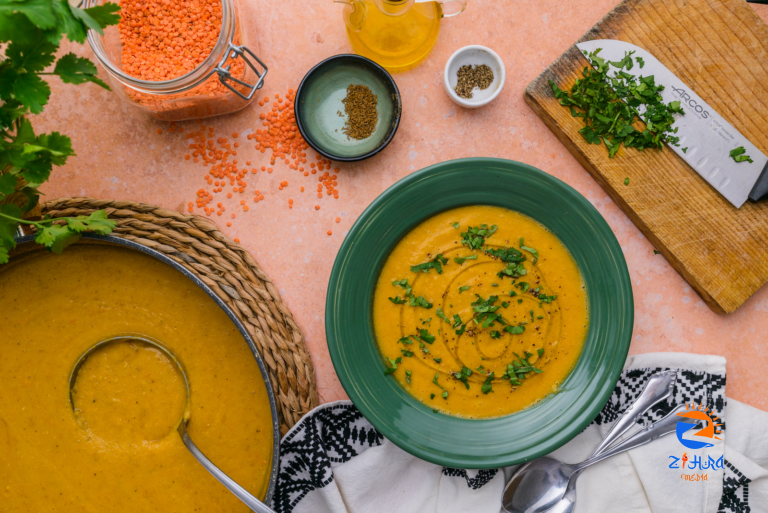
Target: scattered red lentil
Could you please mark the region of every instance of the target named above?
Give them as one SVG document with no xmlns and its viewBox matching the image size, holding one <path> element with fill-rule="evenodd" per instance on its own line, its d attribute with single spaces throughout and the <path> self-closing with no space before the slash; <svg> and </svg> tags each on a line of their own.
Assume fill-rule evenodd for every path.
<svg viewBox="0 0 768 513">
<path fill-rule="evenodd" d="M 335 221 L 336 223 L 340 223 L 341 219 L 340 217 L 336 217 Z"/>
</svg>

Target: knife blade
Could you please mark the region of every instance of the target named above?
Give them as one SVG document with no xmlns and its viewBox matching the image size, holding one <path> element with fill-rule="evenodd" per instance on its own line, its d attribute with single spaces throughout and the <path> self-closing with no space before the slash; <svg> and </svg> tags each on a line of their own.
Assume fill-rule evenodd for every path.
<svg viewBox="0 0 768 513">
<path fill-rule="evenodd" d="M 645 62 L 641 69 L 637 63 L 628 73 L 638 76 L 654 76 L 655 84 L 664 86 L 664 90 L 660 93 L 665 103 L 680 101 L 685 112 L 671 126 L 678 129 L 679 146 L 667 145 L 695 170 L 705 180 L 738 209 L 749 198 L 755 201 L 768 194 L 768 157 L 737 130 L 672 72 L 647 51 L 633 44 L 618 40 L 602 39 L 578 43 L 577 47 L 584 52 L 593 52 L 601 48 L 599 55 L 607 61 L 621 61 L 627 52 L 634 51 L 633 57 L 640 57 Z M 735 162 L 728 154 L 741 145 L 754 162 Z M 618 69 L 611 66 L 609 74 L 614 75 Z"/>
</svg>

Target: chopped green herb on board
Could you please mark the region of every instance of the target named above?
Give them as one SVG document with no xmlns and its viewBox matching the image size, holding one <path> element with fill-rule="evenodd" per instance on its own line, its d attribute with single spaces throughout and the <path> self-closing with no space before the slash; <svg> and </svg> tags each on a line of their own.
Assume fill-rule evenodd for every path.
<svg viewBox="0 0 768 513">
<path fill-rule="evenodd" d="M 654 249 L 653 251 L 654 255 L 660 254 L 660 252 L 658 250 Z"/>
<path fill-rule="evenodd" d="M 688 153 L 687 152 L 688 147 L 684 147 L 680 150 L 684 153 Z"/>
<path fill-rule="evenodd" d="M 734 161 L 738 163 L 746 161 L 750 163 L 754 163 L 750 156 L 745 155 L 746 151 L 744 147 L 740 146 L 730 151 L 729 155 Z"/>
<path fill-rule="evenodd" d="M 632 52 L 628 52 L 622 60 L 617 62 L 607 61 L 598 55 L 599 49 L 585 54 L 592 66 L 586 66 L 582 72 L 583 78 L 578 79 L 569 92 L 562 90 L 550 79 L 550 84 L 556 97 L 564 107 L 569 107 L 572 116 L 582 118 L 585 124 L 579 131 L 588 143 L 606 145 L 610 157 L 614 157 L 622 145 L 642 150 L 649 148 L 662 149 L 664 144 L 678 145 L 677 128 L 671 128 L 677 116 L 685 114 L 680 101 L 664 103 L 661 93 L 665 86 L 656 84 L 653 76 L 638 77 L 626 72 L 632 69 Z M 639 130 L 633 126 L 639 119 L 646 123 L 645 129 Z M 608 77 L 611 66 L 617 69 L 615 76 Z M 644 108 L 644 113 L 640 115 L 639 108 Z"/>
<path fill-rule="evenodd" d="M 629 185 L 630 181 L 630 179 L 629 178 L 625 178 L 624 183 L 625 186 Z"/>
</svg>

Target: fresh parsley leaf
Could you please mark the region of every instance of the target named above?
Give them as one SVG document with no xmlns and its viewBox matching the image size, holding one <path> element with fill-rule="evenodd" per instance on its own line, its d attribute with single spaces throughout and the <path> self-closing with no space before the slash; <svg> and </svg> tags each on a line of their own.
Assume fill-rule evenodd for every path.
<svg viewBox="0 0 768 513">
<path fill-rule="evenodd" d="M 406 382 L 409 384 L 411 384 L 411 379 L 412 371 L 410 370 L 406 370 L 405 373 L 406 378 Z"/>
<path fill-rule="evenodd" d="M 520 248 L 532 254 L 534 258 L 533 263 L 534 266 L 536 264 L 539 257 L 538 252 L 537 250 L 530 247 L 524 245 L 524 240 L 521 236 L 520 241 Z"/>
<path fill-rule="evenodd" d="M 517 287 L 524 293 L 528 291 L 530 287 L 529 283 L 525 282 L 521 282 L 517 284 Z"/>
<path fill-rule="evenodd" d="M 450 324 L 450 320 L 447 318 L 442 309 L 438 308 L 436 311 L 436 313 L 437 317 L 445 321 L 445 322 Z"/>
<path fill-rule="evenodd" d="M 410 285 L 409 286 L 408 281 L 407 279 L 404 279 L 400 280 L 394 280 L 392 281 L 392 285 L 401 287 L 401 288 L 405 290 L 405 292 L 406 296 L 410 296 L 412 293 L 412 289 Z"/>
<path fill-rule="evenodd" d="M 465 261 L 470 260 L 477 260 L 478 257 L 477 254 L 472 254 L 474 255 L 463 257 L 454 257 L 454 260 L 457 264 L 462 265 Z"/>
<path fill-rule="evenodd" d="M 525 327 L 521 325 L 517 325 L 519 326 L 506 326 L 504 327 L 504 331 L 509 333 L 512 334 L 521 334 L 525 331 Z"/>
<path fill-rule="evenodd" d="M 456 223 L 452 223 L 452 225 L 454 229 L 458 229 L 460 225 L 458 222 L 454 222 Z"/>
<path fill-rule="evenodd" d="M 740 146 L 730 151 L 729 155 L 734 161 L 738 163 L 746 161 L 750 163 L 754 163 L 750 156 L 745 155 L 746 151 L 744 147 Z"/>
<path fill-rule="evenodd" d="M 404 357 L 413 357 L 413 352 L 408 350 L 402 349 L 400 350 Z"/>
<path fill-rule="evenodd" d="M 460 381 L 465 385 L 466 389 L 470 388 L 468 381 L 468 377 L 470 377 L 472 373 L 472 370 L 466 367 L 462 367 L 461 372 L 455 372 L 451 373 L 456 379 Z"/>
<path fill-rule="evenodd" d="M 110 90 L 109 86 L 97 77 L 97 68 L 91 61 L 85 58 L 77 57 L 74 53 L 69 53 L 58 59 L 53 73 L 57 75 L 66 83 L 78 84 L 86 82 L 92 82 L 105 89 Z"/>
<path fill-rule="evenodd" d="M 680 150 L 684 153 L 688 153 L 687 152 L 688 147 L 684 147 Z"/>
<path fill-rule="evenodd" d="M 402 358 L 400 357 L 399 356 L 396 360 L 386 357 L 386 359 L 388 363 L 388 367 L 385 369 L 384 374 L 386 376 L 393 373 L 397 370 L 397 366 L 400 362 L 401 364 Z"/>
<path fill-rule="evenodd" d="M 466 291 L 470 289 L 470 286 L 463 286 L 459 287 L 459 293 Z"/>
<path fill-rule="evenodd" d="M 462 324 L 460 329 L 455 330 L 455 334 L 458 335 L 462 335 L 464 334 L 466 329 L 466 325 L 464 324 Z"/>
<path fill-rule="evenodd" d="M 416 306 L 428 309 L 432 308 L 433 304 L 427 301 L 424 297 L 420 296 L 416 297 L 416 296 L 411 295 L 409 299 L 409 306 Z"/>
<path fill-rule="evenodd" d="M 487 224 L 483 224 L 478 227 L 468 227 L 467 231 L 461 233 L 462 239 L 462 244 L 471 249 L 481 249 L 485 243 L 485 239 L 491 236 L 497 229 L 497 225 L 493 225 L 489 228 Z"/>
<path fill-rule="evenodd" d="M 486 379 L 483 384 L 481 388 L 481 390 L 483 394 L 487 394 L 492 391 L 492 381 L 494 378 L 494 372 L 491 372 L 491 373 Z"/>
<path fill-rule="evenodd" d="M 625 178 L 624 183 L 625 186 L 629 185 L 630 181 L 629 177 Z"/>
<path fill-rule="evenodd" d="M 538 348 L 537 351 L 538 357 L 540 358 L 542 357 L 544 353 L 544 349 L 542 348 Z"/>
<path fill-rule="evenodd" d="M 436 385 L 443 390 L 442 397 L 447 400 L 448 394 L 448 393 L 446 389 L 438 382 L 439 377 L 439 373 L 436 373 L 433 379 L 432 383 Z"/>
<path fill-rule="evenodd" d="M 429 334 L 428 330 L 424 329 L 420 329 L 419 332 L 420 339 L 429 344 L 433 344 L 435 340 L 435 338 L 433 335 Z"/>
<path fill-rule="evenodd" d="M 393 303 L 397 305 L 404 304 L 407 302 L 399 296 L 394 296 L 396 297 L 388 297 L 389 300 Z"/>
<path fill-rule="evenodd" d="M 428 273 L 430 269 L 434 268 L 438 274 L 443 274 L 442 265 L 446 265 L 448 263 L 448 259 L 444 258 L 442 254 L 438 254 L 432 261 L 416 265 L 410 267 L 410 270 L 415 273 L 423 272 L 424 273 Z"/>
<path fill-rule="evenodd" d="M 498 339 L 501 337 L 501 333 L 500 332 L 496 330 L 492 330 L 491 332 L 490 330 L 490 337 L 493 339 Z"/>
</svg>

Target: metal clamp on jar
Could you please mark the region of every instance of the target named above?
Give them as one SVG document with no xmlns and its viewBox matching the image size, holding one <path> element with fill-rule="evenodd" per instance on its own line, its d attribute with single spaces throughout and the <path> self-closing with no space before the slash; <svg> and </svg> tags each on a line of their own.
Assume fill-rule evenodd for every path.
<svg viewBox="0 0 768 513">
<path fill-rule="evenodd" d="M 268 68 L 256 54 L 258 47 L 256 37 L 251 38 L 241 27 L 236 0 L 221 0 L 221 27 L 217 41 L 207 57 L 191 71 L 171 80 L 155 81 L 140 79 L 126 73 L 122 64 L 123 48 L 118 27 L 108 27 L 102 35 L 90 29 L 88 39 L 97 59 L 107 72 L 109 80 L 115 91 L 124 101 L 152 114 L 159 119 L 170 121 L 202 118 L 230 113 L 244 108 L 254 99 L 256 91 L 262 87 Z M 91 7 L 102 4 L 104 0 L 85 0 L 84 7 Z"/>
</svg>

